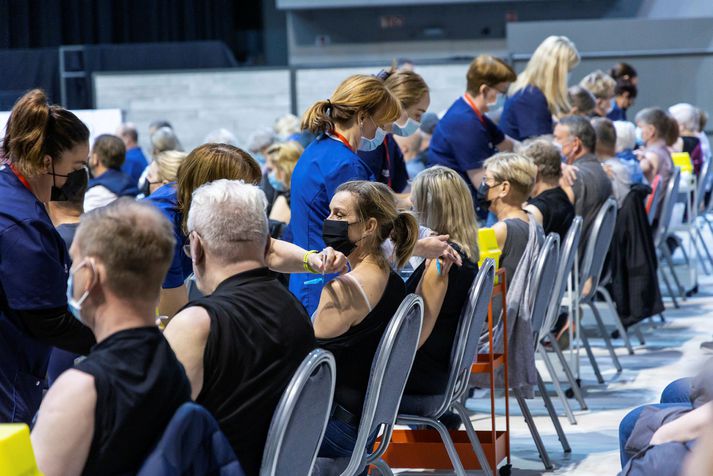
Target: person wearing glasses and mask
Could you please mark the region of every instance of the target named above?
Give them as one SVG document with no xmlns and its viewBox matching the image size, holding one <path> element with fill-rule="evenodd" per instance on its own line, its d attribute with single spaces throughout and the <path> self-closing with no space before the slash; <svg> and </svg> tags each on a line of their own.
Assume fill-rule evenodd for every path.
<svg viewBox="0 0 713 476">
<path fill-rule="evenodd" d="M 19 422 L 30 424 L 40 404 L 52 345 L 84 355 L 96 341 L 91 331 L 68 312 L 66 290 L 70 261 L 65 244 L 53 225 L 44 204 L 50 201 L 53 189 L 62 188 L 72 172 L 82 169 L 86 164 L 89 152 L 89 130 L 74 114 L 56 105 L 49 105 L 45 93 L 40 90 L 32 90 L 20 98 L 14 106 L 8 121 L 2 149 L 3 160 L 0 166 L 0 195 L 4 203 L 0 210 L 0 423 Z"/>
<path fill-rule="evenodd" d="M 474 198 L 476 190 L 480 185 L 483 175 L 483 162 L 498 151 L 512 151 L 513 143 L 485 114 L 497 101 L 499 96 L 505 94 L 510 83 L 517 78 L 513 69 L 500 59 L 487 55 L 481 55 L 470 64 L 467 75 L 467 86 L 465 94 L 456 100 L 437 125 L 430 143 L 428 162 L 429 166 L 440 165 L 450 168 L 458 172 L 468 185 Z"/>
</svg>

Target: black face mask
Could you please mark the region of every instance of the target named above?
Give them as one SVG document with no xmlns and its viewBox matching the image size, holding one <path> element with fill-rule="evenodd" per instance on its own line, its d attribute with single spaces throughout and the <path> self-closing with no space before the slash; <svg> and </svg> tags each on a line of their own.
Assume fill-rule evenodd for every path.
<svg viewBox="0 0 713 476">
<path fill-rule="evenodd" d="M 482 210 L 487 211 L 491 205 L 491 201 L 487 199 L 487 197 L 490 187 L 484 180 L 478 189 L 476 193 L 476 206 Z"/>
<path fill-rule="evenodd" d="M 87 170 L 84 168 L 68 173 L 65 183 L 62 187 L 57 187 L 53 185 L 51 191 L 51 201 L 72 201 L 83 200 L 83 195 L 86 191 L 88 180 Z"/>
<path fill-rule="evenodd" d="M 327 246 L 331 247 L 335 250 L 342 253 L 346 256 L 348 256 L 353 252 L 357 244 L 351 241 L 348 236 L 349 225 L 356 223 L 349 223 L 346 221 L 328 219 L 324 221 L 322 234 L 323 240 Z"/>
<path fill-rule="evenodd" d="M 139 191 L 142 194 L 146 197 L 147 197 L 151 194 L 150 187 L 151 183 L 150 182 L 146 177 Z"/>
</svg>

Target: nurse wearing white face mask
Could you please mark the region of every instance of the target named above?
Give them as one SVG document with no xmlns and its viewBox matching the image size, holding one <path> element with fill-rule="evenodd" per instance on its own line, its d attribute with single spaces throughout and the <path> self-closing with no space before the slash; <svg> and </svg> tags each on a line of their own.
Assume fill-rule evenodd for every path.
<svg viewBox="0 0 713 476">
<path fill-rule="evenodd" d="M 325 246 L 322 237 L 323 221 L 330 215 L 329 204 L 337 188 L 343 183 L 353 180 L 375 180 L 375 176 L 368 165 L 357 154 L 358 150 L 374 150 L 384 141 L 385 127 L 398 120 L 402 114 L 400 103 L 379 78 L 371 76 L 355 75 L 348 78 L 339 85 L 329 99 L 318 101 L 305 112 L 302 128 L 319 135 L 306 149 L 298 161 L 292 176 L 291 189 L 291 218 L 289 228 L 294 243 L 308 250 L 322 250 Z M 301 301 L 310 315 L 316 310 L 324 282 L 315 282 L 314 276 L 306 266 L 305 273 L 291 275 L 290 289 Z"/>
<path fill-rule="evenodd" d="M 430 143 L 428 165 L 440 165 L 448 167 L 458 172 L 468 185 L 474 198 L 484 175 L 483 162 L 497 152 L 512 151 L 514 143 L 484 114 L 498 102 L 498 97 L 505 94 L 510 83 L 517 78 L 513 69 L 500 59 L 487 55 L 481 55 L 470 64 L 467 74 L 467 86 L 465 94 L 456 100 L 437 125 Z M 486 214 L 482 210 L 481 217 Z"/>
<path fill-rule="evenodd" d="M 385 85 L 389 90 L 399 101 L 402 108 L 401 116 L 393 123 L 385 125 L 384 130 L 385 134 L 376 138 L 371 144 L 374 150 L 361 149 L 358 154 L 368 165 L 378 181 L 387 185 L 396 193 L 405 192 L 408 186 L 408 174 L 402 152 L 393 137 L 394 135 L 404 137 L 417 133 L 421 118 L 430 105 L 430 96 L 428 87 L 421 76 L 411 71 L 388 72 L 382 71 L 377 77 L 383 80 Z"/>
</svg>

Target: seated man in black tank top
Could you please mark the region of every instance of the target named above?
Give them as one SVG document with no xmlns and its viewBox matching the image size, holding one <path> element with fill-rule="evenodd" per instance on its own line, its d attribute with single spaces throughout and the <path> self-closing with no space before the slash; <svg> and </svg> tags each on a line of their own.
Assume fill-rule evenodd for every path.
<svg viewBox="0 0 713 476">
<path fill-rule="evenodd" d="M 353 181 L 340 185 L 331 201 L 329 215 L 323 226 L 323 237 L 326 244 L 347 255 L 352 267 L 350 272 L 331 281 L 323 288 L 318 307 L 313 316 L 315 332 L 319 345 L 334 354 L 337 368 L 334 405 L 319 455 L 326 458 L 348 457 L 353 452 L 374 356 L 386 327 L 406 295 L 404 282 L 391 268 L 381 246 L 388 237 L 393 241 L 395 261 L 401 268 L 411 255 L 419 234 L 415 218 L 410 214 L 397 212 L 395 197 L 385 184 L 362 181 Z"/>
<path fill-rule="evenodd" d="M 560 180 L 562 176 L 562 162 L 559 150 L 552 144 L 543 140 L 539 140 L 532 143 L 523 153 L 532 159 L 537 169 L 537 178 L 527 205 L 525 209 L 531 213 L 542 227 L 546 235 L 552 232 L 558 233 L 562 241 L 570 227 L 575 215 L 574 207 L 564 190 L 560 186 Z"/>
<path fill-rule="evenodd" d="M 186 369 L 192 390 L 192 398 L 212 412 L 230 442 L 246 474 L 258 475 L 268 430 L 276 407 L 288 383 L 306 355 L 315 348 L 314 332 L 303 306 L 277 279 L 265 266 L 265 253 L 269 238 L 265 195 L 257 187 L 237 181 L 217 180 L 201 187 L 194 192 L 188 218 L 189 245 L 186 250 L 191 256 L 198 289 L 206 296 L 188 303 L 167 325 L 165 335 Z"/>
<path fill-rule="evenodd" d="M 84 215 L 70 251 L 73 262 L 68 288 L 68 305 L 73 314 L 88 326 L 96 337 L 97 342 L 86 359 L 61 375 L 50 389 L 41 405 L 32 435 L 32 442 L 39 468 L 45 475 L 72 475 L 135 474 L 158 441 L 179 406 L 190 400 L 190 386 L 182 366 L 154 323 L 161 284 L 171 261 L 175 244 L 171 224 L 154 207 L 125 198 Z"/>
</svg>

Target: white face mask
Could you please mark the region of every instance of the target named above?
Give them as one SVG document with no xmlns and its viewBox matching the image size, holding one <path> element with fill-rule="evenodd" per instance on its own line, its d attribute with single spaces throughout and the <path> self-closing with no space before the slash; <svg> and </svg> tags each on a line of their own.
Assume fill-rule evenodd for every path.
<svg viewBox="0 0 713 476">
<path fill-rule="evenodd" d="M 643 132 L 641 128 L 637 126 L 635 129 L 635 133 L 636 143 L 641 146 L 646 144 L 643 138 Z"/>
<path fill-rule="evenodd" d="M 416 132 L 420 126 L 420 122 L 414 120 L 409 117 L 404 125 L 400 125 L 394 122 L 392 126 L 392 134 L 404 137 L 410 136 Z"/>
</svg>

